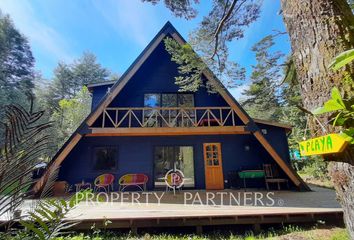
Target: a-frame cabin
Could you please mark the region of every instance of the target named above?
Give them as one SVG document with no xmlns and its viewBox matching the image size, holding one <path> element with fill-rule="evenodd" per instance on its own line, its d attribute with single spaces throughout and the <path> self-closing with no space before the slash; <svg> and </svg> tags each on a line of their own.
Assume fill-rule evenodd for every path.
<svg viewBox="0 0 354 240">
<path fill-rule="evenodd" d="M 164 186 L 163 180 L 165 172 L 177 166 L 185 175 L 185 188 L 206 189 L 222 189 L 233 186 L 233 179 L 238 176 L 238 172 L 245 170 L 262 170 L 264 164 L 269 164 L 279 171 L 279 177 L 289 180 L 291 189 L 308 190 L 308 188 L 292 168 L 290 163 L 287 134 L 292 129 L 284 124 L 252 119 L 225 88 L 221 88 L 219 93 L 208 93 L 205 87 L 196 92 L 179 92 L 174 77 L 178 75 L 177 66 L 165 48 L 163 39 L 170 36 L 182 45 L 186 42 L 168 21 L 118 81 L 94 84 L 88 86 L 92 94 L 92 111 L 79 127 L 53 158 L 46 173 L 36 185 L 34 190 L 39 191 L 51 170 L 60 165 L 59 180 L 74 184 L 82 181 L 91 182 L 99 175 L 105 173 L 113 174 L 117 180 L 127 173 L 142 173 L 149 177 L 147 188 L 153 190 Z M 264 186 L 264 179 L 253 179 L 250 184 L 256 187 Z M 204 77 L 221 85 L 211 72 L 205 72 Z M 114 183 L 117 190 L 118 180 Z"/>
</svg>

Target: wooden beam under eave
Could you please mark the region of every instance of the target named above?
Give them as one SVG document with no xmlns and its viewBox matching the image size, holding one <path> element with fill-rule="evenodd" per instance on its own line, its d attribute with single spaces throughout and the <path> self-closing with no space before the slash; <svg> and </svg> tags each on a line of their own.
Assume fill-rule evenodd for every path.
<svg viewBox="0 0 354 240">
<path fill-rule="evenodd" d="M 48 179 L 52 170 L 57 168 L 63 161 L 71 151 L 76 145 L 82 137 L 83 136 L 77 133 L 75 135 L 60 153 L 53 161 L 52 163 L 46 171 L 44 175 L 38 180 L 33 188 L 34 192 L 36 192 L 41 191 L 44 185 Z"/>
<path fill-rule="evenodd" d="M 222 127 L 178 127 L 174 128 L 166 127 L 159 127 L 155 128 L 151 127 L 141 128 L 142 127 L 136 128 L 91 128 L 92 133 L 84 135 L 87 136 L 164 136 L 187 135 L 207 135 L 230 134 L 250 134 L 250 132 L 246 131 L 244 126 L 226 126 Z"/>
<path fill-rule="evenodd" d="M 275 150 L 269 143 L 261 132 L 257 131 L 253 133 L 255 134 L 254 135 L 267 151 L 277 163 L 282 170 L 286 173 L 296 186 L 299 186 L 301 183 L 299 179 L 285 162 L 277 153 Z"/>
</svg>

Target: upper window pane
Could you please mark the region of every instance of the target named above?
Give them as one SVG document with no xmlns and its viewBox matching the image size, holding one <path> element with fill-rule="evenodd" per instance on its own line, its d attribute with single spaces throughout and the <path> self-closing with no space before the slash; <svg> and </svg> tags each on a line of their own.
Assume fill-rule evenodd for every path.
<svg viewBox="0 0 354 240">
<path fill-rule="evenodd" d="M 177 107 L 177 94 L 162 94 L 162 105 L 160 106 L 165 107 Z"/>
<path fill-rule="evenodd" d="M 178 94 L 178 106 L 181 107 L 194 107 L 194 95 L 192 94 Z"/>
<path fill-rule="evenodd" d="M 115 148 L 95 148 L 94 162 L 94 166 L 93 168 L 94 170 L 103 171 L 103 170 L 107 171 L 116 169 L 116 163 L 117 149 Z"/>
<path fill-rule="evenodd" d="M 145 94 L 144 97 L 144 105 L 145 107 L 149 107 L 153 108 L 156 107 L 160 107 L 160 94 Z"/>
</svg>

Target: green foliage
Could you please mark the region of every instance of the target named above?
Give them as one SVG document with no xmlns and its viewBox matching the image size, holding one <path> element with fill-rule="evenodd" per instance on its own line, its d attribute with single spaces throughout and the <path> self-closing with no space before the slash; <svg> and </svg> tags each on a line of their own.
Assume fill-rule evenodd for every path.
<svg viewBox="0 0 354 240">
<path fill-rule="evenodd" d="M 279 92 L 278 82 L 282 75 L 282 68 L 281 64 L 284 54 L 277 52 L 272 52 L 271 49 L 274 45 L 274 36 L 270 35 L 262 39 L 251 48 L 255 52 L 257 63 L 253 67 L 252 65 L 251 84 L 242 94 L 247 98 L 242 104 L 252 117 L 273 120 L 278 120 L 281 115 L 281 109 L 279 96 L 280 90 Z"/>
<path fill-rule="evenodd" d="M 346 109 L 346 107 L 343 101 L 339 90 L 337 89 L 339 88 L 334 87 L 331 92 L 331 99 L 330 99 L 324 103 L 324 106 L 316 109 L 311 112 L 316 115 L 321 114 L 328 113 L 340 110 L 342 110 Z"/>
<path fill-rule="evenodd" d="M 180 86 L 180 91 L 197 91 L 202 83 L 202 74 L 207 68 L 206 64 L 200 59 L 189 44 L 180 45 L 178 42 L 171 38 L 166 38 L 164 41 L 166 49 L 171 55 L 171 60 L 175 62 L 179 65 L 178 69 L 180 76 L 175 77 L 175 83 Z"/>
<path fill-rule="evenodd" d="M 323 106 L 316 109 L 311 113 L 316 115 L 325 114 L 331 113 L 331 119 L 330 123 L 334 126 L 342 127 L 342 131 L 341 134 L 346 140 L 352 144 L 354 144 L 354 98 L 353 96 L 349 99 L 346 100 L 342 98 L 341 94 L 338 88 L 334 87 L 331 92 L 331 98 L 325 102 Z M 354 61 L 354 49 L 351 49 L 340 54 L 335 58 L 331 65 L 332 69 L 336 70 Z"/>
<path fill-rule="evenodd" d="M 305 179 L 308 178 L 319 179 L 321 180 L 328 179 L 328 173 L 327 169 L 328 163 L 324 161 L 323 160 L 322 158 L 318 157 L 310 157 L 312 158 L 307 158 L 303 163 L 303 164 L 299 166 L 299 172 Z"/>
<path fill-rule="evenodd" d="M 183 17 L 186 19 L 191 19 L 195 17 L 197 13 L 195 9 L 193 8 L 192 3 L 192 2 L 197 3 L 200 1 L 198 0 L 191 0 L 193 1 L 187 0 L 165 0 L 164 2 L 166 7 L 177 17 Z M 144 2 L 149 2 L 155 5 L 156 4 L 161 1 L 159 0 L 141 0 Z"/>
<path fill-rule="evenodd" d="M 45 87 L 42 91 L 41 97 L 43 98 L 42 103 L 45 107 L 49 109 L 51 114 L 60 107 L 59 104 L 60 100 L 65 99 L 69 99 L 74 98 L 77 93 L 82 89 L 82 87 L 88 84 L 107 81 L 110 80 L 111 75 L 109 71 L 101 66 L 97 61 L 96 57 L 91 53 L 84 53 L 82 57 L 76 60 L 71 64 L 60 62 L 54 70 L 54 76 L 52 82 L 46 86 L 42 84 L 38 87 Z"/>
<path fill-rule="evenodd" d="M 82 57 L 70 64 L 62 62 L 59 63 L 54 71 L 54 76 L 52 81 L 38 78 L 36 80 L 36 86 L 35 93 L 37 97 L 37 102 L 41 107 L 48 110 L 47 118 L 55 123 L 50 135 L 54 136 L 56 145 L 51 150 L 51 157 L 66 140 L 76 129 L 82 121 L 90 112 L 91 99 L 90 94 L 85 86 L 88 84 L 113 80 L 117 80 L 118 76 L 115 74 L 111 74 L 107 69 L 102 67 L 97 61 L 96 57 L 91 53 L 84 53 Z"/>
<path fill-rule="evenodd" d="M 15 27 L 13 23 L 8 15 L 3 15 L 0 10 L 0 82 L 2 87 L 12 88 L 16 88 L 30 91 L 34 87 L 32 81 L 34 77 L 34 59 L 29 45 L 27 40 Z"/>
<path fill-rule="evenodd" d="M 241 80 L 245 80 L 245 69 L 235 62 L 229 59 L 229 52 L 228 45 L 234 40 L 238 40 L 244 37 L 244 33 L 247 27 L 252 23 L 257 20 L 260 14 L 260 1 L 253 0 L 245 1 L 235 1 L 222 0 L 218 1 L 213 1 L 212 9 L 207 16 L 205 16 L 197 29 L 190 34 L 189 45 L 181 46 L 169 40 L 165 41 L 167 51 L 172 55 L 172 60 L 180 64 L 179 73 L 181 75 L 176 78 L 176 83 L 180 86 L 182 91 L 195 91 L 201 87 L 206 86 L 210 92 L 216 92 L 221 86 L 214 82 L 208 81 L 202 77 L 202 73 L 214 74 L 226 87 L 230 88 L 238 86 Z M 191 7 L 190 1 L 165 1 L 165 3 L 175 14 L 176 9 L 173 3 L 183 6 L 182 9 Z M 153 3 L 159 1 L 149 1 Z M 209 68 L 212 73 L 208 72 Z"/>
<path fill-rule="evenodd" d="M 87 87 L 84 86 L 78 93 L 71 98 L 67 99 L 63 99 L 59 101 L 59 108 L 54 110 L 53 115 L 52 113 L 51 119 L 54 123 L 55 131 L 55 136 L 58 147 L 65 142 L 87 116 L 90 112 L 91 108 L 91 97 Z"/>
<path fill-rule="evenodd" d="M 247 99 L 241 102 L 246 110 L 252 117 L 277 121 L 287 123 L 293 126 L 291 134 L 288 138 L 290 148 L 297 148 L 297 142 L 307 135 L 306 130 L 306 115 L 296 106 L 301 105 L 302 100 L 300 87 L 298 81 L 295 66 L 292 58 L 284 59 L 286 57 L 282 52 L 272 51 L 274 44 L 274 38 L 279 35 L 270 35 L 265 37 L 251 48 L 255 53 L 257 61 L 256 65 L 252 66 L 253 70 L 251 77 L 251 84 L 248 89 L 243 92 Z"/>
<path fill-rule="evenodd" d="M 227 230 L 209 232 L 209 233 L 201 235 L 193 234 L 183 234 L 157 233 L 151 234 L 147 233 L 136 236 L 135 235 L 118 232 L 113 232 L 109 231 L 98 234 L 79 233 L 67 236 L 55 238 L 55 240 L 127 240 L 125 239 L 132 240 L 176 240 L 180 239 L 187 240 L 205 240 L 212 239 L 235 240 L 255 239 L 256 240 L 276 240 L 295 239 L 312 240 L 316 239 L 329 240 L 349 240 L 349 236 L 346 230 L 342 228 L 335 228 L 320 226 L 322 225 L 317 226 L 301 227 L 294 225 L 286 225 L 279 229 L 270 228 L 259 234 L 255 234 L 251 232 L 247 232 L 243 234 L 237 233 L 233 233 L 233 231 L 225 231 Z M 2 236 L 0 233 L 0 238 L 6 240 L 20 240 L 22 236 L 10 237 Z"/>
<path fill-rule="evenodd" d="M 28 108 L 29 96 L 32 96 L 34 86 L 33 81 L 35 76 L 34 69 L 34 59 L 27 39 L 17 30 L 9 16 L 2 14 L 0 9 L 0 110 L 0 119 L 4 119 L 5 110 L 5 106 L 13 104 L 17 104 Z M 0 124 L 0 145 L 4 144 L 1 141 L 3 139 L 4 129 Z"/>
<path fill-rule="evenodd" d="M 21 220 L 20 223 L 25 229 L 26 234 L 28 239 L 48 240 L 53 239 L 66 233 L 68 229 L 78 224 L 78 222 L 68 221 L 64 221 L 64 219 L 67 215 L 80 201 L 84 200 L 83 196 L 85 196 L 92 190 L 83 190 L 77 193 L 76 193 L 67 201 L 63 199 L 51 199 L 41 200 L 34 210 L 28 213 L 28 218 Z"/>
<path fill-rule="evenodd" d="M 337 56 L 332 62 L 329 67 L 334 70 L 338 70 L 346 65 L 351 62 L 354 61 L 354 49 L 350 49 L 350 50 L 345 51 Z"/>
<path fill-rule="evenodd" d="M 225 86 L 229 88 L 233 88 L 237 86 L 240 81 L 244 79 L 245 70 L 235 63 L 231 62 L 226 63 L 221 66 L 215 63 L 213 59 L 206 59 L 199 56 L 194 50 L 191 45 L 187 44 L 181 45 L 175 40 L 167 37 L 164 41 L 166 49 L 171 56 L 171 60 L 177 63 L 179 76 L 175 76 L 175 83 L 180 87 L 180 91 L 190 91 L 194 92 L 199 90 L 199 88 L 203 86 L 207 88 L 209 92 L 217 92 L 221 85 L 214 81 L 207 81 L 207 79 L 203 77 L 203 73 L 214 74 L 214 73 Z M 213 71 L 213 73 L 209 71 Z"/>
<path fill-rule="evenodd" d="M 354 143 L 354 98 L 347 100 L 343 100 L 341 96 L 340 92 L 338 88 L 334 87 L 331 92 L 331 98 L 325 102 L 323 106 L 316 109 L 311 113 L 318 115 L 328 113 L 332 113 L 331 118 L 331 122 L 333 126 L 340 126 L 344 128 L 341 134 L 348 142 Z"/>
<path fill-rule="evenodd" d="M 42 122 L 43 111 L 34 112 L 31 107 L 29 111 L 20 106 L 11 105 L 6 107 L 4 123 L 5 131 L 4 144 L 0 149 L 0 215 L 10 214 L 9 222 L 13 221 L 13 213 L 22 202 L 26 198 L 30 196 L 30 187 L 33 183 L 32 176 L 32 172 L 37 163 L 40 161 L 40 156 L 47 151 L 50 137 L 46 134 L 46 130 L 51 127 L 51 123 L 46 122 Z"/>
</svg>

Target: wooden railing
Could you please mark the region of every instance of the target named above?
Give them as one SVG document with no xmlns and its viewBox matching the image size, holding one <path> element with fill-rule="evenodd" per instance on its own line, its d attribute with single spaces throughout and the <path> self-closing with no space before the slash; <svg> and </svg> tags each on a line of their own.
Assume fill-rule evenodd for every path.
<svg viewBox="0 0 354 240">
<path fill-rule="evenodd" d="M 193 107 L 189 108 L 167 107 L 162 107 L 160 108 L 106 108 L 104 111 L 102 121 L 102 128 L 107 128 L 111 127 L 116 128 L 127 128 L 140 127 L 144 128 L 149 127 L 168 127 L 172 128 L 179 127 L 191 127 L 232 126 L 236 126 L 235 111 L 229 107 Z"/>
</svg>

